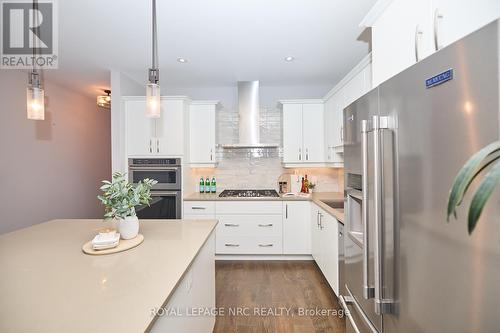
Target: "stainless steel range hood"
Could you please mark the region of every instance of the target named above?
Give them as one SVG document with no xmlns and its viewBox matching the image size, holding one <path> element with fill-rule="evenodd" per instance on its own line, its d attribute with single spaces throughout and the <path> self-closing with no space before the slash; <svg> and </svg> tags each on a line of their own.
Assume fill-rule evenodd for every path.
<svg viewBox="0 0 500 333">
<path fill-rule="evenodd" d="M 238 99 L 239 121 L 239 142 L 235 144 L 225 144 L 221 146 L 224 148 L 267 148 L 278 147 L 280 144 L 262 143 L 260 141 L 260 116 L 259 93 L 259 81 L 240 81 L 238 84 Z"/>
</svg>

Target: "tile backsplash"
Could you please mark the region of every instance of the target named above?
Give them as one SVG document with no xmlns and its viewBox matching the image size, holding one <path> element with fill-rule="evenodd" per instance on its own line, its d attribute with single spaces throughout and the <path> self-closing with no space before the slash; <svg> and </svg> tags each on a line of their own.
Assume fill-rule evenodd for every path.
<svg viewBox="0 0 500 333">
<path fill-rule="evenodd" d="M 305 168 L 293 169 L 283 168 L 281 163 L 282 153 L 280 148 L 223 149 L 219 147 L 217 151 L 218 168 L 186 168 L 184 177 L 186 194 L 198 191 L 199 177 L 216 177 L 218 190 L 227 189 L 277 189 L 278 177 L 283 174 L 307 174 L 310 180 L 318 185 L 315 191 L 343 191 L 343 169 L 337 168 Z M 263 108 L 260 113 L 260 134 L 262 143 L 278 143 L 281 147 L 281 110 L 277 108 Z M 217 115 L 217 144 L 230 144 L 238 142 L 238 112 L 234 109 L 219 109 Z"/>
</svg>

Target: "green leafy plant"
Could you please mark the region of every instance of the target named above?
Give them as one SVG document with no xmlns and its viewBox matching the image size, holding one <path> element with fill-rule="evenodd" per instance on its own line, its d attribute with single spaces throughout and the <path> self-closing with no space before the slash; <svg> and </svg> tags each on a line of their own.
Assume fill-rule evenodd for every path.
<svg viewBox="0 0 500 333">
<path fill-rule="evenodd" d="M 473 196 L 469 207 L 468 216 L 468 231 L 470 235 L 476 226 L 485 205 L 496 187 L 500 182 L 500 141 L 496 141 L 483 148 L 469 159 L 458 173 L 455 179 L 448 199 L 447 216 L 448 222 L 451 215 L 457 218 L 456 209 L 462 202 L 466 193 L 474 179 L 482 173 L 486 168 L 491 167 L 482 180 Z"/>
<path fill-rule="evenodd" d="M 113 218 L 123 219 L 128 216 L 136 216 L 135 207 L 139 205 L 149 205 L 151 201 L 151 196 L 150 191 L 153 185 L 155 185 L 158 181 L 151 179 L 145 179 L 134 186 L 125 179 L 125 174 L 116 171 L 112 176 L 112 181 L 104 180 L 100 189 L 103 193 L 103 195 L 98 195 L 97 197 L 105 207 L 105 213 L 104 217 L 107 219 L 115 219 Z"/>
</svg>

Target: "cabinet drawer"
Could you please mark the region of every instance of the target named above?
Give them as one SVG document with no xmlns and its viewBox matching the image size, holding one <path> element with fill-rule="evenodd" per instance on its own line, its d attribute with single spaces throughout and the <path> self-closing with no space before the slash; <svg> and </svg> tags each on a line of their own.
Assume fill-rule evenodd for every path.
<svg viewBox="0 0 500 333">
<path fill-rule="evenodd" d="M 282 217 L 277 215 L 268 215 L 264 216 L 260 215 L 222 215 L 218 217 L 219 223 L 217 227 L 217 236 L 278 236 L 282 236 Z"/>
<path fill-rule="evenodd" d="M 217 215 L 282 215 L 282 201 L 219 201 L 216 203 Z"/>
<path fill-rule="evenodd" d="M 215 217 L 215 202 L 211 201 L 184 201 L 184 214 L 187 215 L 214 215 Z"/>
<path fill-rule="evenodd" d="M 216 253 L 221 254 L 282 254 L 282 241 L 281 236 L 234 236 L 226 235 L 222 236 L 216 235 Z"/>
</svg>

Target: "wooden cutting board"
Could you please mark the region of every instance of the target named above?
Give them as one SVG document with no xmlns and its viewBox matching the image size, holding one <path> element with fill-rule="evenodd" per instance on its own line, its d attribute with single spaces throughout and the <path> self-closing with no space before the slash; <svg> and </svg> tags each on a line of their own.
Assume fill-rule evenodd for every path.
<svg viewBox="0 0 500 333">
<path fill-rule="evenodd" d="M 85 254 L 92 255 L 103 255 L 121 252 L 128 250 L 135 247 L 139 245 L 144 241 L 144 237 L 142 234 L 138 234 L 135 238 L 127 240 L 120 239 L 119 244 L 115 247 L 110 249 L 98 250 L 94 250 L 92 246 L 92 241 L 87 242 L 82 246 L 82 250 Z"/>
</svg>

